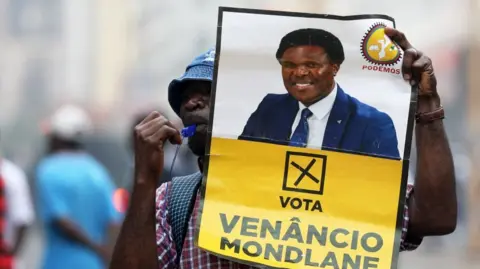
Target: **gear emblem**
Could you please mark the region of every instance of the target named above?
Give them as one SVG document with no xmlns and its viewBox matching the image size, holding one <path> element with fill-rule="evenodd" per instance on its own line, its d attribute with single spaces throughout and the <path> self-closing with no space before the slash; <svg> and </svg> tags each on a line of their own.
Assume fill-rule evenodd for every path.
<svg viewBox="0 0 480 269">
<path fill-rule="evenodd" d="M 376 23 L 372 25 L 364 36 L 361 42 L 361 52 L 365 60 L 373 64 L 387 66 L 391 66 L 399 62 L 402 56 L 401 50 L 399 49 L 398 45 L 393 42 L 389 37 L 385 35 L 384 30 L 386 25 L 382 23 Z"/>
</svg>

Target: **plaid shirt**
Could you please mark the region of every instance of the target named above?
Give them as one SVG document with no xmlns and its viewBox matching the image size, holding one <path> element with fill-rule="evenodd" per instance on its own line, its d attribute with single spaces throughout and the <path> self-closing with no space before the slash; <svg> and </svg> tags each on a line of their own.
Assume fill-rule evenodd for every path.
<svg viewBox="0 0 480 269">
<path fill-rule="evenodd" d="M 195 225 L 198 215 L 198 209 L 200 205 L 200 193 L 197 193 L 196 200 L 186 235 L 181 257 L 180 264 L 176 266 L 175 262 L 177 254 L 172 235 L 172 230 L 170 225 L 167 220 L 168 209 L 166 200 L 167 194 L 171 188 L 171 181 L 162 185 L 157 189 L 156 198 L 156 230 L 157 252 L 159 264 L 159 269 L 185 268 L 222 269 L 242 269 L 257 268 L 224 259 L 223 259 L 198 248 L 194 244 L 194 239 Z M 408 224 L 408 208 L 405 204 L 400 251 L 411 250 L 417 249 L 418 245 L 405 242 Z M 412 191 L 413 186 L 408 184 L 407 193 L 407 200 Z"/>
</svg>

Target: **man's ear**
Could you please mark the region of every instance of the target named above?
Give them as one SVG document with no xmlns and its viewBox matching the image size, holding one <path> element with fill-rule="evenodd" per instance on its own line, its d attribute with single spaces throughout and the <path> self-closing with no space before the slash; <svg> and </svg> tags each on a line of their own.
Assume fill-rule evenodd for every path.
<svg viewBox="0 0 480 269">
<path fill-rule="evenodd" d="M 340 68 L 340 65 L 338 64 L 332 64 L 333 71 L 333 75 L 336 76 Z"/>
</svg>

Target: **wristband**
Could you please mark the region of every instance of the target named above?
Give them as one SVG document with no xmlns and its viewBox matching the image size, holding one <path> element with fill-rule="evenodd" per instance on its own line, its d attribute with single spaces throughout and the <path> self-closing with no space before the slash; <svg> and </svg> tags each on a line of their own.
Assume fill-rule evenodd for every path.
<svg viewBox="0 0 480 269">
<path fill-rule="evenodd" d="M 440 107 L 433 111 L 429 112 L 417 113 L 415 117 L 416 122 L 422 124 L 434 122 L 434 121 L 443 119 L 445 118 L 445 114 L 444 110 L 442 106 L 440 106 Z"/>
</svg>

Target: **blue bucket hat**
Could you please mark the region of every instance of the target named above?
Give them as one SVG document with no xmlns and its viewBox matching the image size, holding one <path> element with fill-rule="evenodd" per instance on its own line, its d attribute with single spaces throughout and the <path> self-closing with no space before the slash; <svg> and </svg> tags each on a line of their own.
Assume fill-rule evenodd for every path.
<svg viewBox="0 0 480 269">
<path fill-rule="evenodd" d="M 183 85 L 185 81 L 213 81 L 213 74 L 215 58 L 215 48 L 211 48 L 206 52 L 201 55 L 197 56 L 187 67 L 185 73 L 179 78 L 172 80 L 168 88 L 168 98 L 170 105 L 177 115 L 179 115 L 180 108 L 181 104 L 182 93 L 184 89 Z"/>
</svg>

